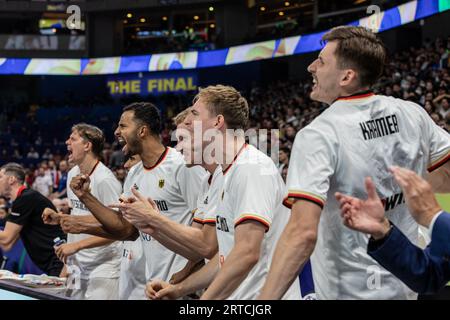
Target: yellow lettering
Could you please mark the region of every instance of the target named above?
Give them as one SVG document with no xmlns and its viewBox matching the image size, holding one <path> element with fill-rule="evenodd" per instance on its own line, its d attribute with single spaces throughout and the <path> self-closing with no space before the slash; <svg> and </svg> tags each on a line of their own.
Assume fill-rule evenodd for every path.
<svg viewBox="0 0 450 320">
<path fill-rule="evenodd" d="M 193 84 L 193 79 L 192 77 L 188 77 L 188 89 L 186 90 L 191 91 L 197 90 L 197 86 Z"/>
<path fill-rule="evenodd" d="M 108 88 L 109 86 L 110 94 L 115 94 L 116 92 L 116 82 L 114 81 L 108 81 L 107 84 Z"/>
<path fill-rule="evenodd" d="M 163 83 L 162 79 L 158 79 L 157 82 L 158 80 L 158 91 L 161 92 L 162 92 L 162 87 Z"/>
<path fill-rule="evenodd" d="M 119 81 L 119 87 L 118 89 L 119 93 L 129 93 L 130 91 L 130 81 Z"/>
<path fill-rule="evenodd" d="M 169 92 L 173 91 L 174 81 L 174 79 L 172 78 L 170 79 L 164 79 L 164 90 L 165 92 Z"/>
<path fill-rule="evenodd" d="M 140 87 L 141 83 L 140 80 L 135 80 L 131 81 L 131 92 L 134 93 L 140 93 Z"/>
<path fill-rule="evenodd" d="M 157 87 L 157 79 L 152 79 L 148 81 L 148 92 L 150 93 L 154 91 Z"/>
<path fill-rule="evenodd" d="M 186 91 L 186 83 L 184 78 L 178 78 L 176 84 L 175 91 Z"/>
</svg>

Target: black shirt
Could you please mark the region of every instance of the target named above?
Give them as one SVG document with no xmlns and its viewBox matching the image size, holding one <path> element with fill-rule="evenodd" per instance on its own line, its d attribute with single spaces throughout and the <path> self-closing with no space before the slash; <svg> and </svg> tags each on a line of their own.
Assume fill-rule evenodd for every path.
<svg viewBox="0 0 450 320">
<path fill-rule="evenodd" d="M 48 275 L 59 276 L 63 263 L 57 257 L 54 251 L 54 238 L 59 237 L 66 240 L 66 236 L 59 225 L 45 225 L 42 219 L 42 214 L 45 208 L 49 208 L 56 210 L 51 201 L 37 191 L 30 189 L 22 189 L 18 191 L 18 196 L 13 203 L 11 212 L 8 216 L 7 221 L 23 226 L 20 235 L 24 246 L 33 262 L 43 271 Z"/>
</svg>

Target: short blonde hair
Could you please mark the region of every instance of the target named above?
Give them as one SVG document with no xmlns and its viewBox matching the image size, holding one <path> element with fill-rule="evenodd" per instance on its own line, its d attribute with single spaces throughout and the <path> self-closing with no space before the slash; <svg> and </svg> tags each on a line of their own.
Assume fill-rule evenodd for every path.
<svg viewBox="0 0 450 320">
<path fill-rule="evenodd" d="M 174 117 L 173 116 L 173 120 L 176 126 L 177 126 L 184 122 L 191 109 L 189 106 L 188 108 L 187 108 L 179 113 Z"/>
<path fill-rule="evenodd" d="M 75 131 L 81 136 L 84 141 L 91 142 L 92 146 L 92 153 L 99 159 L 103 158 L 101 154 L 103 150 L 105 141 L 105 137 L 102 130 L 95 126 L 84 123 L 77 123 L 72 128 L 72 132 Z"/>
<path fill-rule="evenodd" d="M 194 98 L 194 103 L 201 99 L 207 106 L 209 111 L 213 115 L 223 115 L 228 128 L 231 129 L 241 129 L 245 130 L 249 119 L 249 109 L 247 100 L 232 86 L 216 85 L 214 86 L 209 86 L 205 88 L 200 88 L 198 93 Z"/>
</svg>

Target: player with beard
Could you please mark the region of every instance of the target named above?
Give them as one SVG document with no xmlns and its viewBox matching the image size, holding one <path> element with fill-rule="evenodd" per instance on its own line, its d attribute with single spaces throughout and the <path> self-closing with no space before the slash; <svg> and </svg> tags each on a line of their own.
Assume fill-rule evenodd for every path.
<svg viewBox="0 0 450 320">
<path fill-rule="evenodd" d="M 192 219 L 191 208 L 195 208 L 200 184 L 203 177 L 198 170 L 191 170 L 186 167 L 182 155 L 173 148 L 164 147 L 160 140 L 161 122 L 158 109 L 150 103 L 134 103 L 125 107 L 115 134 L 119 141 L 123 146 L 123 152 L 139 155 L 142 161 L 134 166 L 128 176 L 129 184 L 138 189 L 146 196 L 154 198 L 163 214 L 173 220 L 186 225 L 190 224 Z M 89 176 L 82 175 L 74 178 L 71 182 L 71 188 L 87 208 L 91 210 L 100 224 L 93 224 L 87 221 L 82 225 L 78 224 L 79 231 L 99 235 L 103 235 L 122 240 L 134 240 L 140 235 L 147 264 L 147 279 L 162 278 L 169 280 L 171 275 L 185 266 L 186 259 L 170 250 L 155 239 L 147 234 L 137 231 L 145 226 L 131 224 L 115 211 L 99 202 L 89 190 Z M 124 190 L 125 202 L 135 201 L 131 190 Z M 171 247 L 170 240 L 165 246 Z"/>
</svg>

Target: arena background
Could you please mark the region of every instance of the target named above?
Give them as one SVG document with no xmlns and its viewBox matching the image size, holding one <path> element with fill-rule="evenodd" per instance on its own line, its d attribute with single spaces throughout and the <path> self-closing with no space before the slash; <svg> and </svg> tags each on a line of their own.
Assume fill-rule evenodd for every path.
<svg viewBox="0 0 450 320">
<path fill-rule="evenodd" d="M 236 86 L 248 99 L 251 107 L 251 129 L 280 129 L 280 150 L 287 156 L 279 166 L 283 177 L 287 175 L 289 151 L 296 133 L 324 110 L 325 106 L 310 100 L 311 78 L 306 69 L 322 46 L 320 36 L 331 27 L 344 24 L 361 25 L 379 32 L 390 53 L 390 60 L 382 78 L 375 88 L 377 92 L 416 102 L 422 105 L 438 125 L 449 131 L 450 127 L 449 97 L 450 0 L 387 1 L 344 0 L 340 1 L 311 0 L 269 1 L 143 0 L 128 1 L 110 0 L 50 1 L 41 0 L 27 1 L 0 0 L 0 165 L 12 161 L 23 164 L 27 169 L 27 182 L 32 188 L 40 168 L 52 177 L 53 185 L 49 197 L 60 188 L 59 183 L 62 175 L 57 166 L 66 156 L 65 142 L 73 124 L 83 122 L 95 124 L 105 131 L 109 143 L 103 154 L 105 163 L 114 169 L 119 178 L 123 180 L 123 156 L 113 134 L 123 106 L 132 101 L 152 101 L 159 107 L 164 119 L 163 142 L 171 146 L 172 117 L 189 105 L 197 88 L 219 83 Z M 38 273 L 19 243 L 12 252 L 4 253 L 3 267 L 18 273 Z M 449 195 L 439 195 L 439 200 L 449 211 L 450 199 Z M 8 212 L 8 200 L 0 199 L 3 217 Z"/>
</svg>

